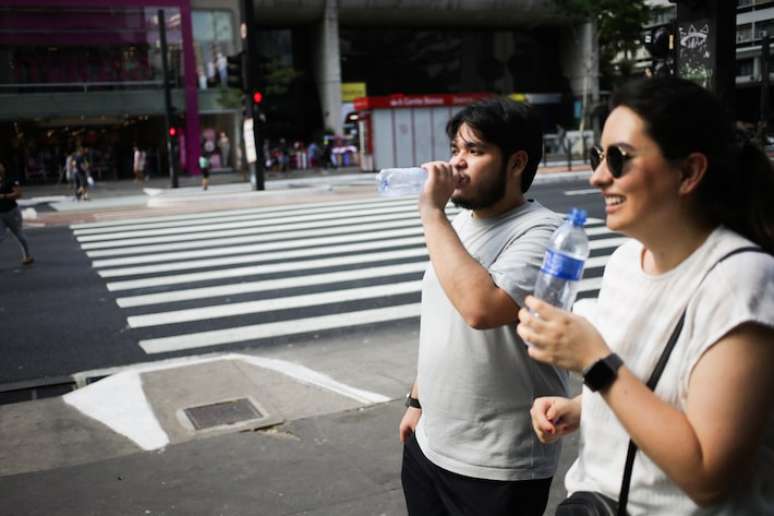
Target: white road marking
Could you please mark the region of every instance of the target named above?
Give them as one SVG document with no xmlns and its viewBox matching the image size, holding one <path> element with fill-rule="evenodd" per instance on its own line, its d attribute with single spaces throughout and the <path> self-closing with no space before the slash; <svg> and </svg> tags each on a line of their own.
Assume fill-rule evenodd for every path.
<svg viewBox="0 0 774 516">
<path fill-rule="evenodd" d="M 423 233 L 421 226 L 417 225 L 410 227 L 385 231 L 357 233 L 339 236 L 264 243 L 257 246 L 262 250 L 273 250 L 323 246 L 342 243 L 375 240 L 383 240 L 396 237 L 401 237 Z M 185 249 L 197 249 L 213 247 L 255 243 L 255 237 L 251 236 L 237 237 L 178 243 L 92 251 L 86 253 L 88 257 L 122 256 L 136 254 L 147 254 L 165 251 L 179 251 Z"/>
<path fill-rule="evenodd" d="M 390 248 L 422 245 L 426 243 L 423 237 L 412 237 L 399 239 L 335 246 L 320 248 L 240 255 L 230 257 L 194 260 L 186 260 L 174 262 L 130 267 L 108 269 L 99 271 L 99 275 L 106 278 L 113 277 L 153 274 L 182 270 L 190 270 L 200 268 L 209 268 L 248 263 L 264 263 L 276 260 L 294 260 L 299 258 L 320 257 L 330 255 Z M 99 262 L 93 262 L 94 267 L 98 268 L 102 266 Z"/>
<path fill-rule="evenodd" d="M 392 321 L 418 317 L 420 313 L 420 303 L 386 307 L 342 314 L 336 314 L 288 321 L 247 326 L 144 340 L 140 341 L 139 345 L 148 354 L 163 353 L 196 348 L 214 346 L 284 335 L 315 332 L 344 327 Z"/>
<path fill-rule="evenodd" d="M 219 279 L 236 278 L 262 274 L 268 274 L 298 270 L 307 270 L 344 265 L 348 265 L 427 256 L 427 250 L 422 248 L 385 252 L 378 252 L 351 256 L 327 258 L 302 262 L 281 263 L 223 269 L 213 271 L 157 277 L 108 283 L 107 287 L 109 291 L 118 291 L 215 280 Z"/>
<path fill-rule="evenodd" d="M 600 194 L 600 190 L 596 188 L 589 188 L 587 189 L 581 189 L 564 191 L 565 196 L 585 195 L 596 194 Z"/>
<path fill-rule="evenodd" d="M 98 230 L 113 231 L 136 227 L 164 227 L 159 225 L 169 223 L 175 225 L 199 224 L 201 220 L 213 220 L 220 219 L 225 220 L 237 216 L 250 216 L 256 214 L 267 214 L 274 216 L 285 214 L 291 215 L 299 213 L 312 214 L 336 213 L 351 208 L 370 206 L 416 206 L 416 199 L 369 199 L 371 200 L 320 203 L 296 205 L 272 206 L 235 210 L 195 213 L 180 215 L 153 217 L 138 219 L 76 224 L 69 226 L 76 234 L 90 234 L 91 230 Z"/>
<path fill-rule="evenodd" d="M 287 239 L 319 234 L 320 231 L 327 231 L 327 235 L 345 232 L 350 228 L 359 225 L 370 224 L 375 231 L 382 227 L 381 223 L 399 221 L 419 223 L 414 213 L 374 216 L 364 216 L 341 219 L 333 221 L 325 220 L 314 223 L 308 223 L 261 226 L 254 224 L 241 228 L 190 233 L 184 233 L 178 232 L 164 236 L 133 238 L 84 243 L 80 246 L 85 250 L 125 247 L 139 245 L 180 241 L 190 241 L 244 235 L 256 235 L 256 241 L 278 238 Z"/>
<path fill-rule="evenodd" d="M 427 261 L 402 264 L 312 275 L 306 276 L 257 281 L 188 289 L 166 292 L 123 297 L 116 300 L 117 304 L 123 308 L 160 304 L 216 297 L 221 297 L 281 289 L 303 287 L 328 284 L 332 285 L 338 282 L 350 281 L 423 272 L 426 268 Z"/>
<path fill-rule="evenodd" d="M 421 289 L 421 281 L 406 282 L 340 290 L 311 294 L 305 294 L 289 297 L 276 298 L 245 302 L 211 306 L 128 317 L 129 326 L 135 328 L 213 319 L 234 316 L 297 308 L 319 306 L 349 301 L 379 298 L 411 293 L 419 293 Z"/>
<path fill-rule="evenodd" d="M 229 229 L 254 228 L 276 232 L 300 228 L 319 227 L 320 220 L 327 225 L 344 223 L 366 217 L 370 220 L 389 220 L 399 218 L 412 218 L 418 221 L 417 207 L 410 206 L 403 208 L 395 208 L 391 207 L 378 209 L 360 210 L 337 213 L 338 217 L 328 217 L 322 218 L 318 215 L 302 215 L 291 217 L 272 217 L 259 220 L 245 220 L 201 223 L 197 225 L 179 225 L 156 229 L 137 229 L 93 235 L 80 235 L 76 237 L 81 243 L 107 241 L 135 240 L 144 237 L 177 235 L 181 233 L 192 236 L 198 233 L 212 233 Z M 397 214 L 404 215 L 401 217 L 388 217 Z"/>
</svg>

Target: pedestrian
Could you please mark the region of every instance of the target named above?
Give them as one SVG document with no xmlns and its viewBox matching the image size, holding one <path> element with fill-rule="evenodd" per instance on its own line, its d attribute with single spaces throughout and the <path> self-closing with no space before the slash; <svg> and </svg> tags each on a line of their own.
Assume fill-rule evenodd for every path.
<svg viewBox="0 0 774 516">
<path fill-rule="evenodd" d="M 88 159 L 85 148 L 81 146 L 79 146 L 76 152 L 75 159 L 74 189 L 76 200 L 88 200 L 88 186 L 89 169 L 90 165 Z"/>
<path fill-rule="evenodd" d="M 531 359 L 515 330 L 518 310 L 534 286 L 550 236 L 562 221 L 560 216 L 525 197 L 542 156 L 542 123 L 532 107 L 503 98 L 486 100 L 464 108 L 446 125 L 452 148 L 450 162 L 436 161 L 423 165 L 429 176 L 418 203 L 430 261 L 423 280 L 417 373 L 399 429 L 403 450 L 402 482 L 409 515 L 543 515 L 560 452 L 557 445 L 542 445 L 531 431 L 529 410 L 535 394 L 566 395 L 566 373 Z M 463 209 L 451 222 L 446 218 L 445 208 L 449 200 Z"/>
<path fill-rule="evenodd" d="M 0 162 L 0 220 L 3 226 L 0 230 L 0 241 L 4 240 L 7 234 L 7 230 L 11 232 L 18 242 L 22 251 L 22 265 L 30 265 L 35 261 L 29 251 L 29 246 L 22 228 L 23 221 L 21 211 L 16 200 L 22 197 L 22 189 L 18 180 L 12 179 L 6 175 L 6 167 Z"/>
<path fill-rule="evenodd" d="M 633 464 L 627 508 L 630 515 L 771 515 L 774 507 L 774 428 L 771 397 L 774 385 L 774 258 L 768 254 L 774 251 L 774 174 L 767 156 L 750 141 L 737 142 L 724 106 L 713 95 L 692 82 L 676 78 L 651 78 L 627 84 L 613 95 L 600 146 L 593 149 L 591 182 L 605 198 L 607 227 L 634 239 L 618 248 L 608 261 L 592 321 L 528 297 L 527 308 L 520 311 L 519 335 L 531 344 L 532 358 L 583 374 L 587 387 L 576 399 L 537 397 L 532 410 L 534 430 L 543 442 L 552 442 L 580 427 L 580 454 L 564 480 L 569 493 L 593 491 L 617 500 L 630 438 L 640 451 Z M 654 392 L 645 384 L 683 315 L 682 328 Z"/>
<path fill-rule="evenodd" d="M 199 167 L 201 171 L 202 175 L 202 189 L 207 191 L 209 181 L 211 164 L 210 157 L 210 153 L 206 152 L 203 147 L 199 159 Z"/>
<path fill-rule="evenodd" d="M 138 145 L 134 143 L 133 150 L 133 169 L 134 181 L 140 183 L 144 182 L 145 180 L 146 153 L 138 147 Z"/>
<path fill-rule="evenodd" d="M 223 168 L 227 168 L 230 160 L 230 141 L 225 132 L 220 132 L 217 144 L 221 157 L 221 165 Z"/>
</svg>

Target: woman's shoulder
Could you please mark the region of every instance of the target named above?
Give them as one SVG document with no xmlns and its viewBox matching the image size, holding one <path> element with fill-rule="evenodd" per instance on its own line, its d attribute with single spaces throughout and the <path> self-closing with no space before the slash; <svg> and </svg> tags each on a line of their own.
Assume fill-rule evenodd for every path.
<svg viewBox="0 0 774 516">
<path fill-rule="evenodd" d="M 727 228 L 720 227 L 711 235 L 712 243 L 707 250 L 705 258 L 712 269 L 709 274 L 726 275 L 735 282 L 758 282 L 766 278 L 770 281 L 774 281 L 774 256 L 766 252 L 753 242 L 741 235 Z"/>
</svg>

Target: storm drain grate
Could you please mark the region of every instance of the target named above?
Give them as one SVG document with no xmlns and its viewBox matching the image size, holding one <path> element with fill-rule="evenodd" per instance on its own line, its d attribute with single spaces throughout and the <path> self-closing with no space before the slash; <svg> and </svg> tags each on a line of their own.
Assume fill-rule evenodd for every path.
<svg viewBox="0 0 774 516">
<path fill-rule="evenodd" d="M 193 425 L 195 430 L 200 430 L 246 422 L 266 417 L 255 406 L 248 398 L 239 398 L 237 399 L 189 408 L 184 409 L 184 413 Z"/>
</svg>

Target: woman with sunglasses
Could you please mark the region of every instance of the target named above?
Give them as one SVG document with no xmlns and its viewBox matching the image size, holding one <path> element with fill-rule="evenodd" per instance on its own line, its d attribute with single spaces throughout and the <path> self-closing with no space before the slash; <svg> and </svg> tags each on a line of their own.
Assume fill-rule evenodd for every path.
<svg viewBox="0 0 774 516">
<path fill-rule="evenodd" d="M 537 398 L 532 407 L 533 428 L 542 442 L 550 442 L 580 428 L 580 454 L 564 480 L 569 493 L 592 490 L 617 500 L 630 438 L 638 446 L 627 503 L 629 515 L 774 515 L 774 284 L 774 174 L 767 156 L 750 142 L 738 142 L 722 105 L 706 90 L 684 79 L 646 79 L 626 85 L 613 96 L 611 112 L 604 125 L 601 148 L 595 149 L 591 182 L 604 196 L 607 227 L 633 238 L 610 257 L 591 322 L 530 297 L 520 312 L 519 335 L 530 344 L 532 358 L 584 374 L 584 391 L 577 398 Z M 684 324 L 654 392 L 645 385 L 684 310 Z M 754 247 L 766 252 L 747 250 L 717 262 L 731 251 Z"/>
</svg>

